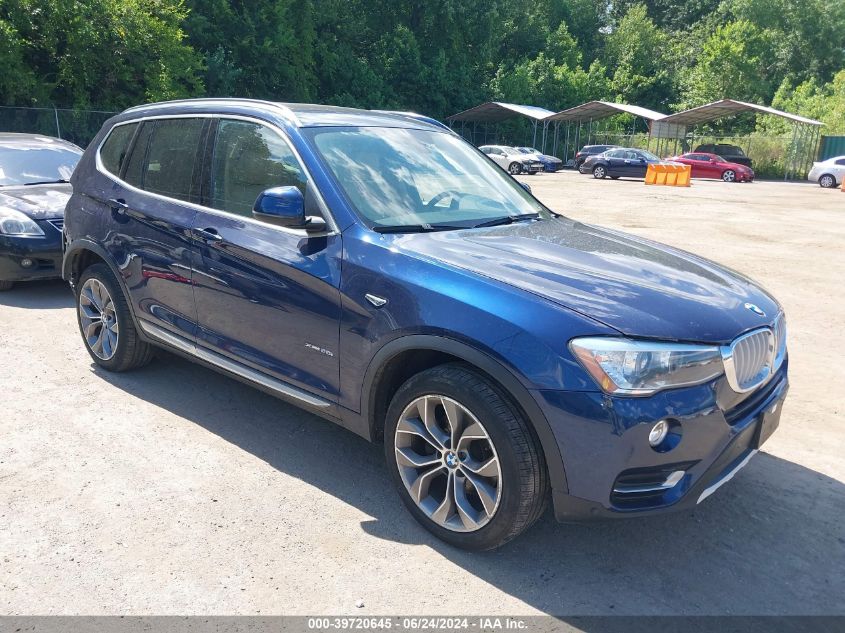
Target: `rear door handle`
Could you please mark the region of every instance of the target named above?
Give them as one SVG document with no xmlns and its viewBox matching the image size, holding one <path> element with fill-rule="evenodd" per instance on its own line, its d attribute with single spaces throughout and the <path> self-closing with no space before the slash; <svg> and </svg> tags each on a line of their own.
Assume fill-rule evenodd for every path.
<svg viewBox="0 0 845 633">
<path fill-rule="evenodd" d="M 114 212 L 121 214 L 125 213 L 129 206 L 123 199 L 108 199 L 107 202 L 108 204 Z"/>
<path fill-rule="evenodd" d="M 217 242 L 222 241 L 222 237 L 215 228 L 210 227 L 202 229 L 196 228 L 192 229 L 192 234 L 198 239 L 209 242 Z"/>
</svg>

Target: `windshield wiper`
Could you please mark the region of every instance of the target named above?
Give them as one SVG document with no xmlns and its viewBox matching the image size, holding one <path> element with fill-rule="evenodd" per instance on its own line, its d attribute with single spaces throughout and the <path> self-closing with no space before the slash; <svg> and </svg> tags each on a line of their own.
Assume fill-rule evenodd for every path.
<svg viewBox="0 0 845 633">
<path fill-rule="evenodd" d="M 411 224 L 409 225 L 377 225 L 372 227 L 374 231 L 381 233 L 417 233 L 430 232 L 459 229 L 467 227 L 452 225 L 437 224 L 433 225 L 427 224 Z"/>
<path fill-rule="evenodd" d="M 497 226 L 511 224 L 517 222 L 529 220 L 535 220 L 541 218 L 537 212 L 529 214 L 511 215 L 493 219 L 473 226 L 472 228 L 480 228 Z"/>
<path fill-rule="evenodd" d="M 54 184 L 62 184 L 69 183 L 69 180 L 63 179 L 59 179 L 57 180 L 52 180 L 32 182 L 25 183 L 25 185 L 33 185 Z"/>
</svg>

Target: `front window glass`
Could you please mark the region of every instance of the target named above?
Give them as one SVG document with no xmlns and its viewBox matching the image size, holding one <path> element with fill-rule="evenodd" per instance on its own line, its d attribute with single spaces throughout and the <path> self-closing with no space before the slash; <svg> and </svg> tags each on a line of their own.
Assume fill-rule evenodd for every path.
<svg viewBox="0 0 845 633">
<path fill-rule="evenodd" d="M 641 156 L 647 160 L 652 161 L 660 161 L 659 157 L 645 150 L 639 150 L 639 156 Z"/>
<path fill-rule="evenodd" d="M 81 152 L 63 144 L 52 145 L 43 141 L 16 140 L 0 143 L 0 186 L 61 182 L 68 181 L 82 154 Z"/>
<path fill-rule="evenodd" d="M 240 215 L 251 216 L 257 196 L 267 189 L 284 186 L 296 186 L 305 194 L 306 178 L 303 170 L 289 146 L 279 135 L 267 127 L 255 123 L 233 120 L 221 120 L 218 126 L 217 137 L 212 159 L 211 207 Z"/>
<path fill-rule="evenodd" d="M 492 219 L 538 214 L 548 218 L 546 209 L 525 191 L 517 181 L 481 156 L 473 147 L 458 137 L 449 133 L 399 128 L 374 128 L 312 128 L 308 133 L 317 151 L 359 214 L 372 226 L 447 225 L 451 228 L 473 226 Z"/>
</svg>

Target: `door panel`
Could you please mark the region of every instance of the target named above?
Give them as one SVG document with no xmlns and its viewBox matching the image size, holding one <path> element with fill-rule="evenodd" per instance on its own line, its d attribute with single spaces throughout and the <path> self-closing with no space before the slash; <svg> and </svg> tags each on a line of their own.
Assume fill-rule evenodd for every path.
<svg viewBox="0 0 845 633">
<path fill-rule="evenodd" d="M 116 184 L 103 203 L 112 219 L 110 235 L 103 241 L 117 263 L 125 280 L 136 315 L 192 340 L 196 329 L 196 315 L 192 284 L 192 268 L 196 253 L 189 233 L 197 210 L 186 203 L 198 196 L 196 188 L 200 163 L 198 157 L 206 129 L 207 120 L 182 118 L 146 122 L 136 135 L 123 178 L 130 186 Z M 183 198 L 185 200 L 165 199 L 151 194 L 146 189 Z"/>
<path fill-rule="evenodd" d="M 339 290 L 342 245 L 340 236 L 304 237 L 282 231 L 274 227 L 203 211 L 196 216 L 195 227 L 215 230 L 220 240 L 197 241 L 202 260 L 194 274 L 194 286 L 199 324 L 198 343 L 226 356 L 321 395 L 336 397 L 338 386 Z"/>
<path fill-rule="evenodd" d="M 339 283 L 343 241 L 340 235 L 309 236 L 303 231 L 292 231 L 254 220 L 250 211 L 259 192 L 272 187 L 290 185 L 302 187 L 309 202 L 305 173 L 287 144 L 274 129 L 255 123 L 222 119 L 215 132 L 216 142 L 209 158 L 205 185 L 208 191 L 206 203 L 221 211 L 198 211 L 192 228 L 201 259 L 193 275 L 199 327 L 197 335 L 199 345 L 321 396 L 336 400 L 339 380 L 338 346 L 340 315 Z"/>
</svg>

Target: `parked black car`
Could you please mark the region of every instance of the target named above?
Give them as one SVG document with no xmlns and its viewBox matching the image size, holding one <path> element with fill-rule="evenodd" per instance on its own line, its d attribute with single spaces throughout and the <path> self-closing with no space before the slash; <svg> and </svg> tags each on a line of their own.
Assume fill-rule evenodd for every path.
<svg viewBox="0 0 845 633">
<path fill-rule="evenodd" d="M 648 164 L 660 162 L 660 160 L 656 155 L 644 150 L 625 148 L 618 148 L 590 157 L 584 163 L 581 170 L 585 173 L 592 173 L 595 179 L 601 179 L 608 177 L 615 179 L 622 177 L 639 178 L 645 178 Z"/>
<path fill-rule="evenodd" d="M 610 149 L 618 148 L 620 146 L 614 145 L 585 145 L 580 151 L 576 153 L 574 167 L 583 173 L 587 173 L 582 170 L 583 163 L 591 156 L 600 154 Z"/>
<path fill-rule="evenodd" d="M 737 163 L 748 167 L 752 167 L 752 161 L 739 146 L 729 144 L 702 144 L 697 147 L 694 152 L 717 154 L 729 162 Z"/>
<path fill-rule="evenodd" d="M 61 277 L 62 246 L 61 241 L 65 206 L 72 192 L 68 181 L 83 152 L 80 148 L 69 142 L 47 136 L 11 133 L 0 133 L 0 291 L 10 289 L 14 282 Z"/>
</svg>

